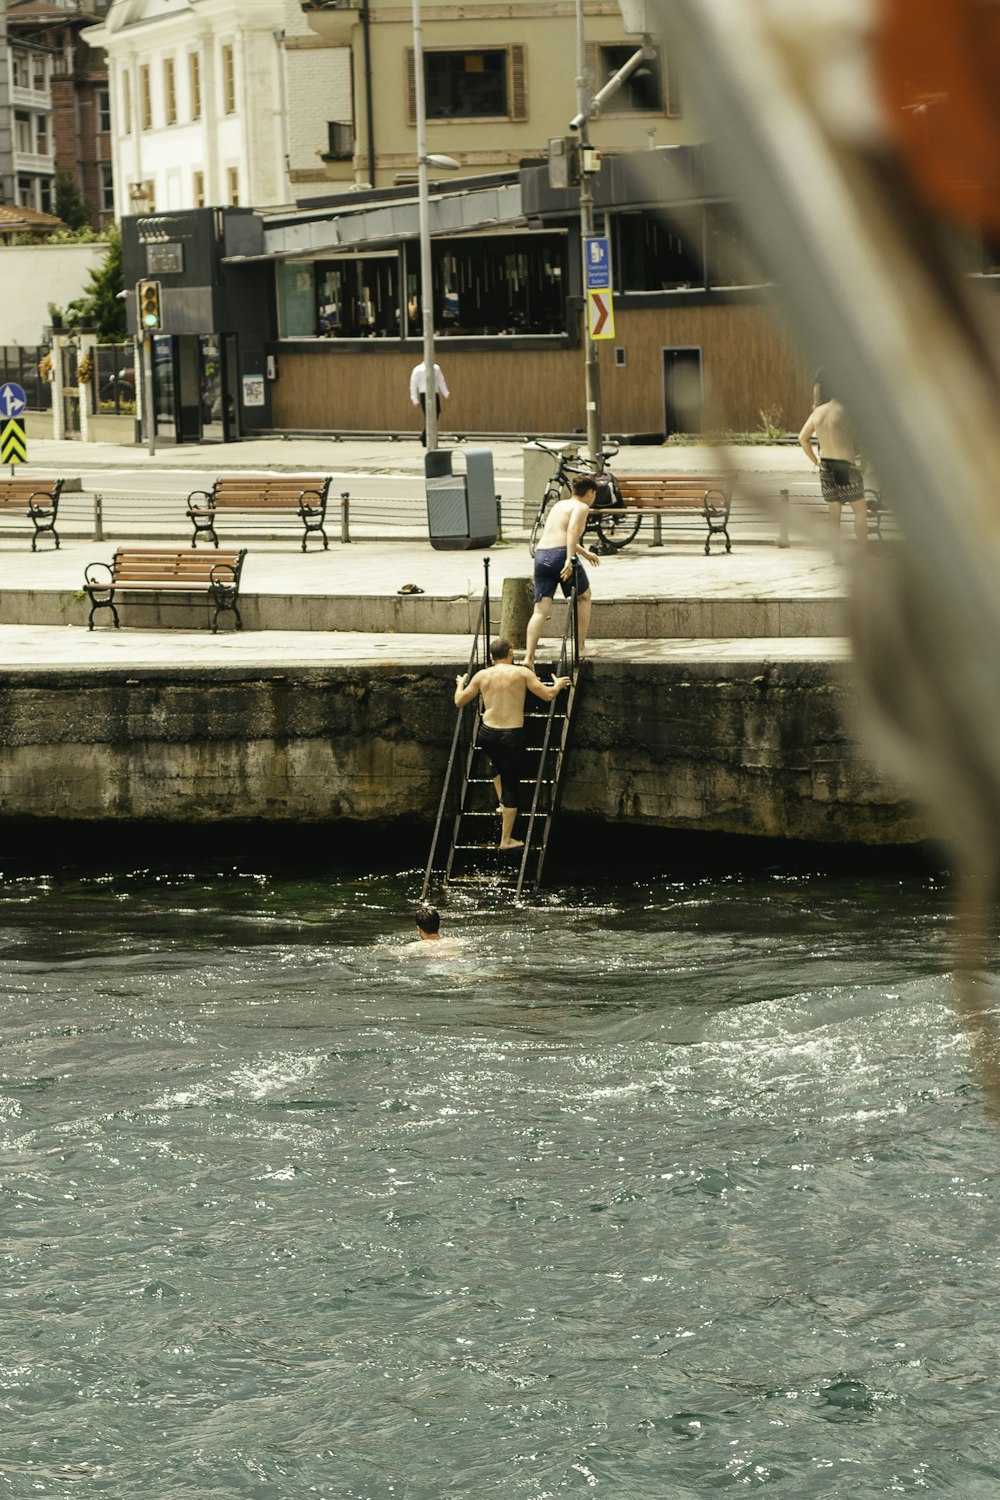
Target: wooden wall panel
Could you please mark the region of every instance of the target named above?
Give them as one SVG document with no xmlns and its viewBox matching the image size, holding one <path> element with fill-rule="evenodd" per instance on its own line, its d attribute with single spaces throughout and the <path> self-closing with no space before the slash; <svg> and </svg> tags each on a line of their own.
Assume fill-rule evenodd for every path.
<svg viewBox="0 0 1000 1500">
<path fill-rule="evenodd" d="M 797 432 L 810 407 L 812 375 L 769 307 L 753 304 L 616 310 L 616 338 L 600 344 L 603 426 L 608 432 L 663 433 L 663 348 L 693 346 L 702 348 L 707 427 L 758 432 L 762 410 L 776 411 L 787 430 Z M 490 349 L 462 350 L 440 340 L 435 351 L 452 394 L 441 420 L 446 432 L 539 435 L 586 430 L 583 349 L 524 349 L 500 339 Z M 389 348 L 339 347 L 332 343 L 310 352 L 279 352 L 279 377 L 273 388 L 275 428 L 284 429 L 402 432 L 420 431 L 420 413 L 408 401 L 409 376 L 418 355 Z M 626 367 L 615 366 L 614 347 L 626 349 Z"/>
</svg>

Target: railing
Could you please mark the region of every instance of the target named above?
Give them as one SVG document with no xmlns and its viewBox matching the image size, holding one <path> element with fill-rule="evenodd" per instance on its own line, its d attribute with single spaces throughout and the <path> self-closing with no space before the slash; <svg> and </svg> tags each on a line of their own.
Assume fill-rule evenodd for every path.
<svg viewBox="0 0 1000 1500">
<path fill-rule="evenodd" d="M 449 812 L 449 804 L 454 804 L 456 772 L 462 763 L 463 729 L 468 717 L 463 709 L 458 709 L 442 791 L 420 897 L 422 902 L 426 899 L 435 866 L 442 829 Z M 465 676 L 467 684 L 482 664 L 488 660 L 490 635 L 489 558 L 484 558 L 484 588 Z"/>
<path fill-rule="evenodd" d="M 534 789 L 515 890 L 515 899 L 520 900 L 528 875 L 529 863 L 533 857 L 535 861 L 533 888 L 537 889 L 540 882 L 546 848 L 535 849 L 535 824 L 542 809 L 540 805 L 543 789 L 551 786 L 552 796 L 547 812 L 554 815 L 556 789 L 553 774 L 549 769 L 549 757 L 554 754 L 558 756 L 564 745 L 552 746 L 553 732 L 557 714 L 557 699 L 553 699 L 549 704 L 542 744 L 539 754 L 538 772 Z M 566 615 L 555 676 L 570 676 L 569 695 L 575 694 L 579 657 L 578 630 L 578 565 L 574 561 L 573 586 Z M 571 699 L 566 706 L 567 719 L 571 709 Z"/>
</svg>

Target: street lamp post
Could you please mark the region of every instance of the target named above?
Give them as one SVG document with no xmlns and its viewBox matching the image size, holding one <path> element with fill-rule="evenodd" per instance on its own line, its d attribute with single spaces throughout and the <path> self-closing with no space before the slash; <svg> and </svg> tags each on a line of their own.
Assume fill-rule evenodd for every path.
<svg viewBox="0 0 1000 1500">
<path fill-rule="evenodd" d="M 627 26 L 643 31 L 643 43 L 597 93 L 591 93 L 587 71 L 584 20 L 584 0 L 576 0 L 577 64 L 577 96 L 578 112 L 569 125 L 579 134 L 579 204 L 585 332 L 585 392 L 587 419 L 587 442 L 591 457 L 596 459 L 603 448 L 600 369 L 596 343 L 591 335 L 589 314 L 587 241 L 595 234 L 592 176 L 597 167 L 597 158 L 590 145 L 589 121 L 601 108 L 643 64 L 656 58 L 656 50 L 648 33 L 644 4 L 639 4 L 640 22 L 637 29 L 632 18 L 635 5 L 627 0 L 619 0 Z"/>
<path fill-rule="evenodd" d="M 457 171 L 460 164 L 448 156 L 426 154 L 426 129 L 425 80 L 423 60 L 420 0 L 412 0 L 414 83 L 417 149 L 422 327 L 425 382 L 426 447 L 429 452 L 436 449 L 438 436 L 433 314 L 433 296 L 428 174 L 428 166 Z"/>
<path fill-rule="evenodd" d="M 597 346 L 590 333 L 588 298 L 587 241 L 595 232 L 590 148 L 589 125 L 592 103 L 587 77 L 584 23 L 584 0 L 576 0 L 577 56 L 577 115 L 581 162 L 579 196 L 583 309 L 585 329 L 585 389 L 587 444 L 591 458 L 596 459 L 602 450 L 602 427 L 600 370 Z"/>
</svg>

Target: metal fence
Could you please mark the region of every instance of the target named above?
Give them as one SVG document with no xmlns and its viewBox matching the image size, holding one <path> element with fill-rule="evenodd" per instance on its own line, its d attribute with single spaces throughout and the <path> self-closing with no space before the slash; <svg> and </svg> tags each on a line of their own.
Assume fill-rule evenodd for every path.
<svg viewBox="0 0 1000 1500">
<path fill-rule="evenodd" d="M 97 411 L 104 414 L 134 414 L 136 404 L 136 380 L 134 346 L 130 344 L 97 344 L 94 353 L 95 366 L 93 387 Z"/>
<path fill-rule="evenodd" d="M 51 386 L 40 375 L 38 365 L 49 352 L 48 345 L 30 346 L 0 346 L 0 383 L 12 382 L 22 387 L 25 392 L 29 411 L 50 411 L 52 404 Z"/>
</svg>

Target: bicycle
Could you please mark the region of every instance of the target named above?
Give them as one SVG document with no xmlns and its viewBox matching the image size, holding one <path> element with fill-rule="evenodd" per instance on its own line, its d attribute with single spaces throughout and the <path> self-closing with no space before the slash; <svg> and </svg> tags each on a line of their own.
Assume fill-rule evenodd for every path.
<svg viewBox="0 0 1000 1500">
<path fill-rule="evenodd" d="M 607 494 L 598 497 L 603 513 L 589 517 L 584 531 L 595 532 L 600 539 L 602 551 L 617 551 L 634 538 L 641 523 L 641 516 L 634 512 L 625 511 L 615 476 L 605 465 L 618 453 L 618 448 L 604 451 L 595 459 L 581 457 L 571 461 L 563 454 L 536 440 L 536 445 L 556 460 L 556 469 L 548 481 L 532 526 L 529 541 L 529 553 L 533 556 L 550 506 L 571 493 L 573 479 L 581 475 L 593 475 Z M 614 515 L 614 510 L 621 508 L 621 516 Z"/>
</svg>

